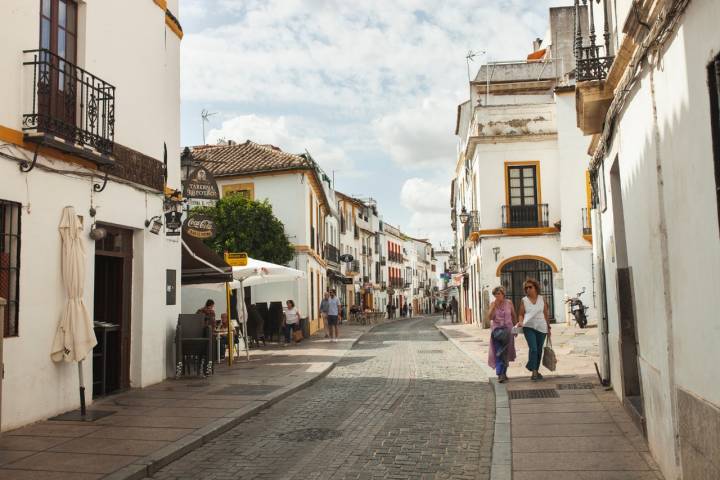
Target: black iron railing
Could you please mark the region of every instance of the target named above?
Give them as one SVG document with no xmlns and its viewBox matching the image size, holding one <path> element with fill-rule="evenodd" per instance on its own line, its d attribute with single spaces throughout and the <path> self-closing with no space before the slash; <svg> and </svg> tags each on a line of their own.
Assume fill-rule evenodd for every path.
<svg viewBox="0 0 720 480">
<path fill-rule="evenodd" d="M 369 283 L 370 281 L 370 277 L 368 276 L 363 276 L 363 283 Z"/>
<path fill-rule="evenodd" d="M 330 244 L 325 244 L 324 257 L 327 261 L 335 263 L 339 263 L 339 250 L 334 246 Z"/>
<path fill-rule="evenodd" d="M 82 147 L 91 147 L 103 154 L 110 155 L 113 151 L 115 119 L 115 87 L 94 75 L 47 50 L 41 49 L 24 51 L 25 55 L 31 57 L 22 64 L 32 69 L 32 93 L 31 112 L 23 115 L 23 131 L 48 134 Z"/>
<path fill-rule="evenodd" d="M 381 256 L 379 262 L 380 260 L 380 265 L 385 266 L 387 264 L 387 260 L 385 256 Z"/>
<path fill-rule="evenodd" d="M 524 228 L 545 227 L 549 226 L 548 204 L 538 204 L 536 205 L 518 205 L 514 206 L 502 205 L 502 228 Z"/>
<path fill-rule="evenodd" d="M 358 260 L 353 260 L 352 262 L 348 262 L 346 266 L 346 271 L 351 272 L 355 272 L 355 273 L 360 271 L 360 265 Z"/>
<path fill-rule="evenodd" d="M 477 211 L 474 210 L 467 213 L 468 216 L 463 226 L 464 230 L 464 237 L 466 242 L 470 236 L 473 232 L 479 232 L 479 216 Z"/>
<path fill-rule="evenodd" d="M 589 34 L 586 41 L 590 44 L 585 44 L 584 29 L 582 18 L 582 11 L 587 8 L 588 0 L 575 0 L 575 46 L 576 68 L 576 78 L 577 82 L 605 79 L 614 60 L 614 56 L 610 56 L 610 32 L 605 0 L 589 0 Z M 604 45 L 597 44 L 597 37 L 595 29 L 595 13 L 594 4 L 602 2 L 604 29 L 603 35 Z"/>
<path fill-rule="evenodd" d="M 587 208 L 583 208 L 581 209 L 582 221 L 583 235 L 592 235 L 591 221 L 590 220 L 589 213 Z"/>
</svg>

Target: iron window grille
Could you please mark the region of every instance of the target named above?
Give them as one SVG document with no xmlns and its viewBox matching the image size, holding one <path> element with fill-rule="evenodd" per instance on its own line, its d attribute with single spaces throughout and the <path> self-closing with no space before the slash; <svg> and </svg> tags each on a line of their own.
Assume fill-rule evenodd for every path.
<svg viewBox="0 0 720 480">
<path fill-rule="evenodd" d="M 524 228 L 549 227 L 549 219 L 548 204 L 538 204 L 536 205 L 504 205 L 501 207 L 502 223 L 502 228 Z"/>
<path fill-rule="evenodd" d="M 4 327 L 4 337 L 13 337 L 19 335 L 19 285 L 21 238 L 21 204 L 0 200 L 0 297 L 5 298 L 7 302 L 5 309 L 3 321 Z"/>
</svg>

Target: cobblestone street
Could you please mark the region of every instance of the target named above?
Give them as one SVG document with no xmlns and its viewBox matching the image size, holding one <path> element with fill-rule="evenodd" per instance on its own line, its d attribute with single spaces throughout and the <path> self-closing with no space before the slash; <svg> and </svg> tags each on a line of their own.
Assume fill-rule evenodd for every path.
<svg viewBox="0 0 720 480">
<path fill-rule="evenodd" d="M 401 321 L 380 326 L 364 336 L 327 377 L 259 414 L 159 471 L 154 479 L 264 479 L 397 478 L 480 479 L 489 478 L 494 416 L 494 399 L 483 371 L 432 328 L 437 319 L 431 317 Z"/>
</svg>

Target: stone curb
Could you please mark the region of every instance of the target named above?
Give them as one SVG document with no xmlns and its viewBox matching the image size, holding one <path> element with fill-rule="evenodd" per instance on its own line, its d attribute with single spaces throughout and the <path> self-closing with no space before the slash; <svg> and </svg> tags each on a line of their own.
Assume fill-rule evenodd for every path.
<svg viewBox="0 0 720 480">
<path fill-rule="evenodd" d="M 450 336 L 438 325 L 439 321 L 434 326 L 442 335 L 483 370 L 489 378 L 489 383 L 493 386 L 495 398 L 495 420 L 493 441 L 492 456 L 490 480 L 512 480 L 512 444 L 509 399 L 506 386 L 497 382 L 494 377 L 495 373 L 490 367 L 479 359 L 465 351 L 458 342 Z"/>
<path fill-rule="evenodd" d="M 157 451 L 103 477 L 106 480 L 140 480 L 153 475 L 160 469 L 214 439 L 220 435 L 237 426 L 249 418 L 325 377 L 335 368 L 336 364 L 344 358 L 360 340 L 363 336 L 378 326 L 389 322 L 383 322 L 374 325 L 357 337 L 343 355 L 312 377 L 283 388 L 262 404 L 238 410 L 232 413 L 233 417 L 220 418 L 214 422 L 176 441 Z"/>
</svg>

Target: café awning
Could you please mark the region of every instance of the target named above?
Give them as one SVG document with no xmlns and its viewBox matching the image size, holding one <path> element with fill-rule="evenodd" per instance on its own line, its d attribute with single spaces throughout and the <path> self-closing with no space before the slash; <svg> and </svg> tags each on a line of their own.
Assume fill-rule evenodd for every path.
<svg viewBox="0 0 720 480">
<path fill-rule="evenodd" d="M 183 232 L 182 237 L 183 248 L 182 251 L 182 262 L 181 285 L 195 285 L 202 284 L 232 282 L 233 278 L 232 267 L 227 264 L 220 256 L 213 251 L 200 239 L 191 236 Z"/>
</svg>

